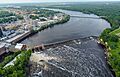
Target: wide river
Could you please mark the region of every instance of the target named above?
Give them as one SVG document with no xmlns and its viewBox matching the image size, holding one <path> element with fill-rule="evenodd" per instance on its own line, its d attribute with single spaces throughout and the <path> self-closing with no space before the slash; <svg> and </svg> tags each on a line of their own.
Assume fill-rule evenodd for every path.
<svg viewBox="0 0 120 77">
<path fill-rule="evenodd" d="M 39 45 L 43 43 L 43 44 L 47 43 L 51 43 L 65 40 L 77 38 L 92 36 L 99 36 L 102 31 L 106 28 L 110 27 L 110 24 L 106 21 L 102 19 L 97 19 L 87 18 L 83 18 L 71 17 L 69 21 L 66 23 L 53 26 L 55 27 L 49 28 L 34 35 L 30 37 L 29 37 L 23 41 L 21 42 L 27 44 L 31 46 Z M 72 16 L 75 15 L 83 17 L 99 17 L 93 14 L 85 14 L 81 12 L 72 11 L 62 10 L 56 9 L 58 10 L 53 9 L 56 11 L 60 11 L 63 12 Z"/>
<path fill-rule="evenodd" d="M 83 18 L 71 17 L 69 21 L 66 23 L 53 26 L 55 27 L 49 28 L 34 35 L 29 37 L 21 42 L 30 46 L 34 46 L 39 45 L 43 43 L 45 44 L 52 43 L 65 40 L 72 39 L 81 38 L 77 40 L 74 40 L 68 43 L 64 43 L 59 45 L 57 45 L 54 47 L 50 47 L 44 50 L 45 51 L 40 51 L 38 54 L 34 53 L 32 54 L 31 59 L 36 62 L 42 60 L 48 61 L 49 62 L 47 65 L 47 70 L 45 69 L 42 70 L 41 77 L 113 77 L 111 72 L 107 64 L 104 53 L 104 49 L 98 44 L 97 45 L 97 41 L 95 37 L 89 37 L 92 36 L 99 36 L 104 29 L 110 27 L 110 24 L 106 21 L 102 19 Z M 72 11 L 62 10 L 56 9 L 58 10 L 53 9 L 56 11 L 60 11 L 70 15 L 73 16 L 75 15 L 83 17 L 99 17 L 93 14 L 85 14 L 81 12 Z M 38 68 L 35 68 L 37 69 L 33 70 L 32 69 L 33 73 L 37 73 L 41 71 L 37 71 L 42 69 Z M 40 50 L 36 50 L 34 51 L 38 51 Z M 34 77 L 33 75 L 32 77 Z"/>
</svg>

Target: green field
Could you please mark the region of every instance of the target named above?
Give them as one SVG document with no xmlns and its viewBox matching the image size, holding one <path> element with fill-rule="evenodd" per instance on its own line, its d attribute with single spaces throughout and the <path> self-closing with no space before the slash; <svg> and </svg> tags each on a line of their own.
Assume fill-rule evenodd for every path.
<svg viewBox="0 0 120 77">
<path fill-rule="evenodd" d="M 119 28 L 115 30 L 111 32 L 110 33 L 110 34 L 117 35 L 120 33 L 120 28 Z"/>
</svg>

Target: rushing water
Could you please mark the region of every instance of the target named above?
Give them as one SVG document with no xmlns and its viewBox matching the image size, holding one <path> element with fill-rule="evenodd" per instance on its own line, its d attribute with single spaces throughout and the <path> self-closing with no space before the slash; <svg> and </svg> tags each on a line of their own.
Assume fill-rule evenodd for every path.
<svg viewBox="0 0 120 77">
<path fill-rule="evenodd" d="M 42 60 L 49 61 L 44 63 L 46 65 L 44 69 L 42 69 L 42 73 L 41 73 L 43 77 L 113 77 L 106 63 L 105 54 L 104 56 L 104 51 L 101 46 L 97 44 L 97 40 L 93 37 L 90 37 L 86 38 L 75 40 L 65 43 L 60 44 L 53 47 L 51 47 L 43 51 L 40 51 L 40 53 L 35 53 L 39 56 L 37 57 L 36 57 L 38 61 L 41 60 Z M 34 73 L 38 73 L 40 68 L 37 68 L 34 72 Z M 44 54 L 44 58 L 42 57 Z M 37 51 L 39 50 L 34 50 Z"/>
<path fill-rule="evenodd" d="M 42 68 L 37 68 L 30 74 L 34 73 L 38 73 L 39 72 L 42 76 L 43 77 L 113 77 L 107 65 L 105 57 L 103 48 L 97 44 L 96 39 L 88 36 L 99 36 L 102 31 L 106 28 L 110 27 L 110 24 L 106 21 L 102 19 L 81 18 L 79 18 L 71 17 L 70 19 L 71 20 L 66 23 L 58 25 L 56 25 L 53 27 L 45 30 L 34 35 L 30 37 L 21 42 L 32 46 L 39 45 L 43 43 L 51 43 L 65 40 L 78 38 L 82 38 L 84 39 L 74 40 L 68 43 L 63 43 L 61 46 L 61 44 L 54 47 L 51 47 L 43 51 L 40 51 L 40 53 L 36 55 L 38 55 L 38 57 L 32 56 L 35 57 L 37 61 L 41 60 L 47 60 L 45 69 L 42 69 L 42 72 L 41 69 Z M 99 17 L 93 14 L 87 15 L 89 14 L 84 14 L 80 12 L 71 11 L 61 10 L 57 10 L 68 14 L 71 15 L 76 15 L 86 17 Z M 45 57 L 42 56 L 46 55 L 45 56 Z M 52 60 L 49 60 L 50 59 Z"/>
<path fill-rule="evenodd" d="M 71 20 L 66 23 L 58 25 L 56 25 L 52 28 L 49 28 L 34 35 L 28 38 L 21 42 L 32 46 L 39 45 L 42 43 L 49 43 L 61 41 L 71 39 L 85 37 L 92 36 L 96 36 L 100 35 L 101 32 L 106 28 L 110 27 L 110 24 L 106 21 L 102 19 L 98 19 L 84 18 L 78 18 L 72 17 L 69 19 Z M 61 10 L 57 10 L 55 11 L 60 11 L 70 15 L 76 15 L 84 17 L 97 17 L 96 15 L 92 14 L 88 15 L 90 14 L 84 14 L 80 12 L 72 11 Z"/>
</svg>

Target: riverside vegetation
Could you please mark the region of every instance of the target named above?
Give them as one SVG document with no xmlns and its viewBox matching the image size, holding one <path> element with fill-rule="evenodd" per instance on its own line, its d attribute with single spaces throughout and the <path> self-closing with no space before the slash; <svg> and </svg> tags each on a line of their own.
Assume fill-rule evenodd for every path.
<svg viewBox="0 0 120 77">
<path fill-rule="evenodd" d="M 0 64 L 0 75 L 4 77 L 26 77 L 27 75 L 26 71 L 28 71 L 28 67 L 27 69 L 28 65 L 29 59 L 31 55 L 31 50 L 27 50 L 29 51 L 25 51 L 15 52 L 15 53 L 8 56 L 3 59 L 5 60 L 1 63 Z M 13 64 L 15 65 L 10 65 L 4 68 L 4 66 L 8 63 L 14 58 L 17 57 Z M 22 54 L 20 56 L 16 56 L 19 54 Z"/>
<path fill-rule="evenodd" d="M 106 43 L 106 46 L 108 51 L 107 55 L 108 53 L 108 61 L 109 63 L 112 67 L 115 72 L 116 76 L 116 77 L 120 77 L 120 27 L 119 29 L 120 25 L 120 2 L 106 2 L 94 3 L 96 2 L 92 3 L 92 2 L 90 3 L 72 3 L 66 4 L 66 7 L 62 7 L 65 5 L 57 5 L 59 6 L 55 5 L 49 7 L 54 8 L 64 9 L 67 10 L 78 11 L 89 14 L 93 14 L 92 13 L 97 15 L 106 20 L 111 24 L 111 28 L 108 28 L 103 31 L 100 36 L 100 39 L 104 39 L 102 41 L 105 45 Z"/>
</svg>

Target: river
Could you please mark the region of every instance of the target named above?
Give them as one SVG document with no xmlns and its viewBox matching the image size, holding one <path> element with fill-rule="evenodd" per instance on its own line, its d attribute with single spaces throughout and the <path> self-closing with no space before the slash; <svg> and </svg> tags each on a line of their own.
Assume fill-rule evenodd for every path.
<svg viewBox="0 0 120 77">
<path fill-rule="evenodd" d="M 69 21 L 66 23 L 53 26 L 55 27 L 49 28 L 36 34 L 32 36 L 27 38 L 28 39 L 26 39 L 21 42 L 31 46 L 39 45 L 43 43 L 43 44 L 56 42 L 65 40 L 78 38 L 92 36 L 99 36 L 102 31 L 106 28 L 110 27 L 110 24 L 106 21 L 102 19 L 98 19 L 86 18 L 79 18 L 71 17 Z M 58 10 L 53 9 L 56 11 L 60 11 L 70 15 L 75 15 L 85 17 L 99 17 L 93 14 L 85 14 L 81 12 L 72 11 L 62 10 L 56 9 Z"/>
<path fill-rule="evenodd" d="M 65 43 L 48 48 L 43 51 L 41 51 L 38 53 L 36 54 L 34 53 L 33 52 L 31 57 L 32 61 L 37 62 L 37 60 L 39 64 L 39 60 L 44 60 L 49 63 L 46 63 L 47 66 L 43 69 L 42 70 L 41 77 L 113 77 L 113 76 L 107 64 L 104 53 L 104 49 L 98 44 L 96 38 L 89 36 L 99 36 L 104 29 L 110 27 L 110 25 L 106 20 L 102 19 L 83 18 L 81 18 L 71 17 L 69 21 L 66 23 L 53 26 L 55 27 L 49 28 L 34 35 L 29 37 L 21 42 L 30 46 L 34 46 L 39 45 L 43 43 L 44 44 L 52 43 L 56 42 L 70 39 L 74 39 L 79 38 L 78 40 L 74 40 L 67 43 Z M 70 15 L 76 15 L 84 17 L 99 17 L 93 14 L 85 14 L 81 12 L 71 11 L 56 9 L 58 10 L 53 9 L 56 11 L 60 11 Z M 38 67 L 36 69 L 32 70 L 31 74 L 40 72 L 41 68 L 40 70 Z M 36 51 L 38 51 L 37 49 Z"/>
</svg>

